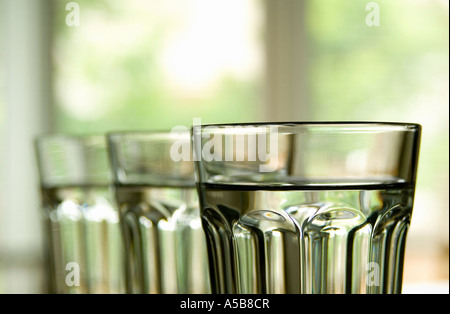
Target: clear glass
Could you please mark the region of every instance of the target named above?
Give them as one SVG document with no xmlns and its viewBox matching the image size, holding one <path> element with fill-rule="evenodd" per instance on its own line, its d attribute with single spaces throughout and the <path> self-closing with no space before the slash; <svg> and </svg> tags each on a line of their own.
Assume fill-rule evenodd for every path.
<svg viewBox="0 0 450 314">
<path fill-rule="evenodd" d="M 110 179 L 105 137 L 101 135 L 83 136 L 74 136 L 51 134 L 38 137 L 35 144 L 40 174 L 43 208 L 42 214 L 44 226 L 46 261 L 48 273 L 48 289 L 50 293 L 121 293 L 125 292 L 123 264 L 123 247 L 121 238 L 118 212 L 113 201 L 114 197 L 110 188 Z"/>
<path fill-rule="evenodd" d="M 412 212 L 421 127 L 416 124 L 386 123 L 347 123 L 315 122 L 317 123 L 241 124 L 195 126 L 192 131 L 203 226 L 206 232 L 211 274 L 212 293 L 401 293 L 404 249 Z"/>
<path fill-rule="evenodd" d="M 210 293 L 209 275 L 205 237 L 201 224 L 198 198 L 194 180 L 194 165 L 189 153 L 185 161 L 172 159 L 172 147 L 179 145 L 186 147 L 190 150 L 190 139 L 189 132 L 140 132 L 112 133 L 108 135 L 108 141 L 111 164 L 113 168 L 116 198 L 119 206 L 122 229 L 126 249 L 127 293 Z"/>
</svg>

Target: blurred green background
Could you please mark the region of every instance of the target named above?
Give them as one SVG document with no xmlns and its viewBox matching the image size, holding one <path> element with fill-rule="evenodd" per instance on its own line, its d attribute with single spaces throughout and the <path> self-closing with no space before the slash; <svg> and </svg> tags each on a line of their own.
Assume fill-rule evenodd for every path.
<svg viewBox="0 0 450 314">
<path fill-rule="evenodd" d="M 117 0 L 73 1 L 79 8 L 79 25 L 71 25 L 74 11 L 65 7 L 71 1 L 52 1 L 0 0 L 0 143 L 1 147 L 0 170 L 0 293 L 39 292 L 41 287 L 39 205 L 37 178 L 31 143 L 33 137 L 44 131 L 83 134 L 116 130 L 169 129 L 176 125 L 191 126 L 193 118 L 201 118 L 203 123 L 292 120 L 395 121 L 422 123 L 423 132 L 415 207 L 408 240 L 404 280 L 406 292 L 448 292 L 448 199 L 449 163 L 448 24 L 449 2 L 444 0 L 386 0 L 374 1 L 352 0 Z M 379 25 L 370 25 L 371 17 L 373 5 L 379 8 Z"/>
</svg>

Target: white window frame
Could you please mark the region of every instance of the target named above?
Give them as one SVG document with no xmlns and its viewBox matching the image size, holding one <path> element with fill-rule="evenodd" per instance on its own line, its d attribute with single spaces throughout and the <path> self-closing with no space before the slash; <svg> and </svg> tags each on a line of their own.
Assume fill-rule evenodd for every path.
<svg viewBox="0 0 450 314">
<path fill-rule="evenodd" d="M 266 25 L 266 39 L 265 43 L 266 59 L 266 97 L 264 117 L 265 121 L 273 121 L 277 122 L 290 121 L 309 121 L 311 118 L 308 106 L 306 62 L 307 58 L 307 37 L 305 31 L 305 0 L 265 0 Z"/>
<path fill-rule="evenodd" d="M 1 276 L 7 293 L 32 293 L 39 289 L 39 276 L 30 276 L 31 272 L 36 275 L 40 274 L 41 248 L 41 237 L 39 184 L 33 147 L 33 140 L 36 134 L 51 130 L 51 108 L 52 104 L 51 79 L 51 17 L 50 10 L 52 2 L 48 0 L 0 0 L 1 46 L 1 66 L 4 84 L 4 89 L 1 94 L 3 106 L 3 117 L 1 125 L 0 160 L 0 267 L 4 266 Z"/>
</svg>

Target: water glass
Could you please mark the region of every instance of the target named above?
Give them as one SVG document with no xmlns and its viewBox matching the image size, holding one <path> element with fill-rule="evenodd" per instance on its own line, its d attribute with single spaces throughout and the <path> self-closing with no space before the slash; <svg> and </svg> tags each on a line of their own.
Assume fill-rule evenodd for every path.
<svg viewBox="0 0 450 314">
<path fill-rule="evenodd" d="M 195 187 L 193 161 L 189 158 L 190 142 L 189 131 L 184 132 L 117 132 L 108 134 L 109 154 L 114 175 L 115 195 L 119 207 L 121 224 L 126 250 L 127 293 L 208 293 L 210 289 L 205 237 L 201 224 L 197 192 Z M 178 150 L 183 147 L 187 148 L 186 160 L 180 160 Z"/>
<path fill-rule="evenodd" d="M 293 293 L 297 294 L 356 293 L 401 293 L 404 256 L 407 233 L 411 220 L 419 150 L 420 125 L 404 123 L 347 123 L 318 122 L 314 123 L 277 123 L 214 125 L 194 126 L 192 130 L 202 221 L 206 234 L 211 274 L 212 293 Z"/>
<path fill-rule="evenodd" d="M 50 293 L 124 293 L 123 251 L 118 212 L 114 204 L 112 192 L 110 188 L 110 178 L 106 147 L 106 140 L 103 135 L 73 136 L 57 134 L 40 135 L 35 142 L 35 146 L 39 168 L 43 207 L 42 213 L 45 239 L 45 257 L 48 277 L 48 289 Z"/>
</svg>

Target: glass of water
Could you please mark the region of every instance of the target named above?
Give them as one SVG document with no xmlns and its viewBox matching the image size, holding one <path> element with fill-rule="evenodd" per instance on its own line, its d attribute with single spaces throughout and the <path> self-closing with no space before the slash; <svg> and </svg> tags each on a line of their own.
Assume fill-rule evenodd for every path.
<svg viewBox="0 0 450 314">
<path fill-rule="evenodd" d="M 105 136 L 101 135 L 83 136 L 73 136 L 57 134 L 39 136 L 34 142 L 39 166 L 43 207 L 42 213 L 44 224 L 46 262 L 48 273 L 48 285 L 50 293 L 124 293 L 123 249 L 118 215 L 110 188 L 110 179 Z"/>
<path fill-rule="evenodd" d="M 186 132 L 117 132 L 108 134 L 108 143 L 111 163 L 114 174 L 115 195 L 119 207 L 122 230 L 126 249 L 127 293 L 208 293 L 210 289 L 205 237 L 202 229 L 197 192 L 195 188 L 193 162 L 190 157 L 190 133 Z M 184 147 L 185 156 L 180 155 Z"/>
<path fill-rule="evenodd" d="M 416 124 L 390 123 L 281 123 L 213 125 L 195 126 L 192 131 L 203 226 L 206 232 L 211 274 L 212 293 L 300 293 L 304 294 L 349 293 L 401 293 L 405 243 L 412 212 L 421 127 Z"/>
</svg>

